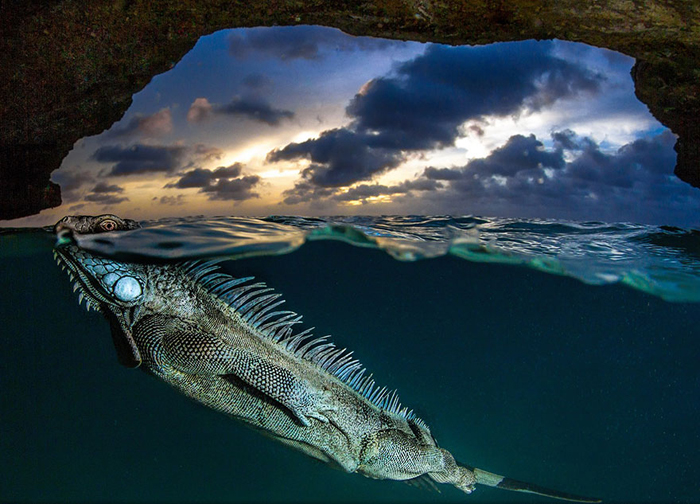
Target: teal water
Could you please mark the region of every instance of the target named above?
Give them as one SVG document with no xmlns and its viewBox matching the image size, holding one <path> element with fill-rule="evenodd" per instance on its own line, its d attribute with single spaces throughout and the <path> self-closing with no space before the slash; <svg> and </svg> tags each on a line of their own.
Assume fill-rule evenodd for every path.
<svg viewBox="0 0 700 504">
<path fill-rule="evenodd" d="M 308 219 L 279 217 L 262 220 L 193 218 L 143 223 L 141 230 L 82 238 L 80 245 L 121 259 L 159 261 L 226 254 L 233 259 L 222 266 L 234 276 L 253 275 L 275 288 L 318 334 L 331 334 L 338 346 L 351 348 L 380 384 L 399 390 L 402 401 L 428 422 L 439 443 L 463 462 L 515 478 L 614 502 L 696 502 L 700 500 L 700 366 L 700 268 L 700 242 L 697 231 L 625 224 L 425 217 Z M 139 371 L 122 368 L 116 361 L 107 323 L 95 312 L 86 313 L 51 254 L 54 237 L 45 230 L 6 230 L 0 235 L 2 336 L 0 340 L 0 501 L 153 502 L 539 502 L 538 497 L 482 487 L 469 496 L 447 487 L 437 495 L 396 482 L 374 481 L 330 469 L 193 402 Z"/>
</svg>

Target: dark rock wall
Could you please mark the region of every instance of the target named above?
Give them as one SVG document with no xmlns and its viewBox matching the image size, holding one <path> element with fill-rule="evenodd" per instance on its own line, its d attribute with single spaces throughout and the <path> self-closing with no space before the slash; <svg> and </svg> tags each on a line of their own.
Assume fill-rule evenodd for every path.
<svg viewBox="0 0 700 504">
<path fill-rule="evenodd" d="M 38 4 L 16 0 L 2 0 L 0 7 L 0 91 L 0 220 L 30 215 L 60 203 L 60 188 L 48 180 L 77 139 L 102 132 L 120 119 L 131 103 L 131 96 L 145 86 L 153 76 L 168 70 L 192 47 L 200 36 L 225 28 L 268 25 L 315 24 L 336 27 L 352 34 L 457 44 L 484 44 L 499 41 L 558 38 L 610 48 L 638 58 L 633 73 L 637 95 L 658 119 L 679 135 L 677 176 L 700 188 L 700 130 L 697 119 L 700 109 L 700 2 L 693 0 L 451 0 L 378 0 L 362 2 L 355 0 L 261 0 L 255 1 L 121 0 L 81 2 L 74 0 L 55 0 Z"/>
</svg>

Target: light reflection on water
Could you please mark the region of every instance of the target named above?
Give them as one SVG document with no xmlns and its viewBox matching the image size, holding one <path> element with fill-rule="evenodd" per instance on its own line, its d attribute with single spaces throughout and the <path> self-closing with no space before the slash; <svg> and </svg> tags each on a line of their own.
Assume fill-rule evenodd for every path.
<svg viewBox="0 0 700 504">
<path fill-rule="evenodd" d="M 225 256 L 236 259 L 254 256 L 284 254 L 299 248 L 307 241 L 330 239 L 383 250 L 398 260 L 411 261 L 450 255 L 471 261 L 522 265 L 550 273 L 570 276 L 590 284 L 622 283 L 670 301 L 700 301 L 700 236 L 697 231 L 666 227 L 621 223 L 579 222 L 439 216 L 411 216 L 306 218 L 290 216 L 278 216 L 261 219 L 229 217 L 174 219 L 144 222 L 142 229 L 118 233 L 78 236 L 79 243 L 84 248 L 120 259 L 177 259 Z"/>
</svg>

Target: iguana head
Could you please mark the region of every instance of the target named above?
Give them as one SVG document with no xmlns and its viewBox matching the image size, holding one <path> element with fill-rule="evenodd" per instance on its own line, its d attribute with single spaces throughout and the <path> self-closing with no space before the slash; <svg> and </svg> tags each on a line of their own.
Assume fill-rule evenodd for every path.
<svg viewBox="0 0 700 504">
<path fill-rule="evenodd" d="M 66 266 L 81 293 L 87 300 L 88 307 L 103 311 L 107 308 L 113 311 L 122 311 L 130 309 L 138 305 L 142 298 L 145 290 L 147 278 L 146 272 L 143 266 L 138 264 L 120 262 L 92 254 L 71 243 L 58 246 L 54 250 L 57 261 L 60 265 Z"/>
<path fill-rule="evenodd" d="M 83 215 L 71 216 L 66 216 L 56 223 L 53 230 L 57 234 L 65 230 L 69 230 L 76 233 L 83 234 L 92 234 L 106 232 L 128 230 L 140 228 L 139 222 L 129 219 L 124 219 L 112 214 L 105 214 L 97 216 L 87 216 Z"/>
<path fill-rule="evenodd" d="M 131 328 L 143 301 L 148 287 L 148 270 L 144 264 L 121 262 L 93 254 L 79 247 L 71 237 L 74 232 L 88 233 L 106 231 L 105 227 L 115 230 L 132 229 L 139 227 L 137 223 L 110 215 L 94 216 L 67 216 L 56 224 L 55 229 L 59 237 L 59 243 L 54 249 L 54 255 L 59 265 L 67 269 L 74 283 L 74 290 L 79 290 L 79 301 L 85 299 L 87 308 L 99 311 L 110 321 L 113 338 L 120 362 L 131 367 L 139 366 L 141 359 L 139 353 L 131 334 Z"/>
</svg>

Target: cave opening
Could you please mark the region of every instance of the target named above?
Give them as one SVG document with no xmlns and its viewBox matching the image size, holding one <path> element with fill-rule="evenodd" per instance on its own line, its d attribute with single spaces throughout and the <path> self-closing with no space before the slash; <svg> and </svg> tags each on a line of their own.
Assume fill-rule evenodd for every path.
<svg viewBox="0 0 700 504">
<path fill-rule="evenodd" d="M 63 204 L 39 215 L 7 222 L 12 225 L 44 225 L 67 213 L 112 213 L 140 219 L 199 214 L 220 215 L 442 214 L 639 223 L 697 227 L 700 191 L 674 177 L 676 137 L 637 99 L 631 73 L 635 59 L 610 50 L 560 40 L 505 42 L 479 46 L 457 46 L 352 36 L 338 30 L 314 25 L 227 29 L 205 36 L 170 70 L 157 76 L 137 94 L 127 112 L 104 133 L 79 140 L 51 179 L 62 187 Z"/>
</svg>

